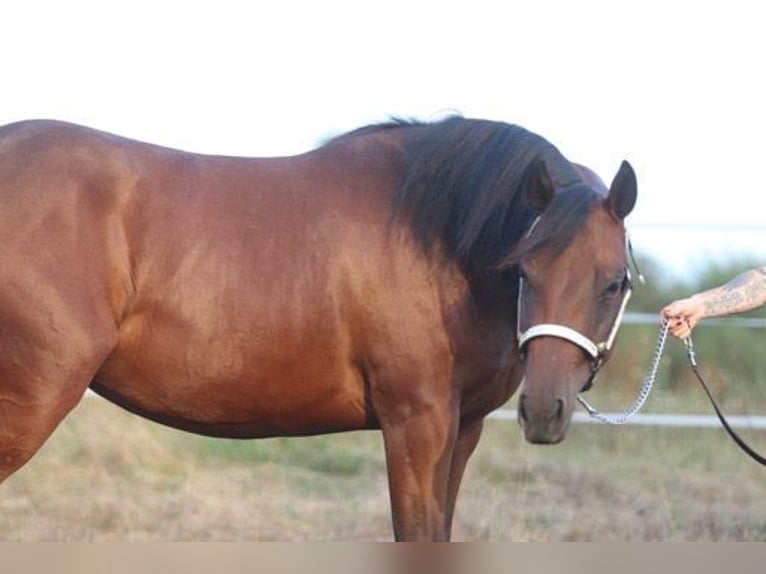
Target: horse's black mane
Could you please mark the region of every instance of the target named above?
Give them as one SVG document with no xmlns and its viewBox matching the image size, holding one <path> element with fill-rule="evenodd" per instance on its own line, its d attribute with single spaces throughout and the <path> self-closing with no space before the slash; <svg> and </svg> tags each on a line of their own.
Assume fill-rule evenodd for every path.
<svg viewBox="0 0 766 574">
<path fill-rule="evenodd" d="M 587 217 L 596 199 L 596 194 L 584 181 L 573 165 L 551 144 L 541 137 L 518 126 L 498 122 L 451 117 L 435 123 L 425 123 L 396 119 L 388 123 L 362 128 L 343 137 L 360 135 L 400 127 L 412 128 L 404 139 L 405 172 L 394 198 L 394 215 L 408 217 L 415 238 L 428 250 L 439 244 L 448 256 L 456 258 L 466 270 L 483 274 L 514 266 L 523 257 L 544 248 L 561 250 L 568 244 Z M 557 190 L 556 196 L 530 237 L 524 237 L 538 214 L 527 204 L 526 193 L 528 168 L 537 160 L 543 160 Z"/>
</svg>

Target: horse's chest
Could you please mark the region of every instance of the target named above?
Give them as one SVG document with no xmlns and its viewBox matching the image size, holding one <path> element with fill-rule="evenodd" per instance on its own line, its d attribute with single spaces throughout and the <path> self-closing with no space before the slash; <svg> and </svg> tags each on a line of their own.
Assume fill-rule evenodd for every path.
<svg viewBox="0 0 766 574">
<path fill-rule="evenodd" d="M 463 378 L 457 382 L 461 387 L 461 411 L 464 416 L 472 415 L 483 416 L 505 404 L 513 395 L 519 387 L 523 379 L 523 369 L 516 353 L 509 352 L 505 356 L 489 361 L 482 365 L 474 364 L 472 369 L 463 369 Z"/>
</svg>

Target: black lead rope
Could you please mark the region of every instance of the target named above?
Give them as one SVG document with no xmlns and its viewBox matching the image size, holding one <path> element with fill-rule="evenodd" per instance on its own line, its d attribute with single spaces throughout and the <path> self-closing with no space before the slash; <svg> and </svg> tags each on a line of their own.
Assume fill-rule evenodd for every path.
<svg viewBox="0 0 766 574">
<path fill-rule="evenodd" d="M 700 372 L 695 356 L 690 336 L 685 341 L 688 356 L 691 367 L 696 377 L 710 401 L 722 425 L 729 435 L 740 448 L 754 460 L 760 464 L 766 466 L 766 458 L 755 451 L 732 429 L 718 406 L 711 393 Z"/>
</svg>

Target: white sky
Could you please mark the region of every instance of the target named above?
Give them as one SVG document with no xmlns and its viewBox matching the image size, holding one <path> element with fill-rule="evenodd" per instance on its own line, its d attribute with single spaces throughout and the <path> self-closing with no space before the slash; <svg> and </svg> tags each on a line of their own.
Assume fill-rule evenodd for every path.
<svg viewBox="0 0 766 574">
<path fill-rule="evenodd" d="M 592 167 L 608 184 L 623 157 L 631 161 L 639 177 L 639 203 L 629 220 L 635 246 L 666 263 L 669 272 L 680 276 L 700 261 L 749 254 L 766 262 L 764 158 L 766 125 L 766 20 L 758 3 L 735 0 L 708 2 L 533 1 L 469 2 L 390 0 L 367 3 L 360 0 L 182 1 L 134 0 L 130 2 L 25 0 L 0 7 L 0 123 L 35 117 L 64 119 L 170 146 L 203 152 L 248 155 L 283 155 L 309 150 L 323 137 L 395 115 L 430 119 L 449 112 L 517 123 L 548 138 L 572 160 Z"/>
</svg>

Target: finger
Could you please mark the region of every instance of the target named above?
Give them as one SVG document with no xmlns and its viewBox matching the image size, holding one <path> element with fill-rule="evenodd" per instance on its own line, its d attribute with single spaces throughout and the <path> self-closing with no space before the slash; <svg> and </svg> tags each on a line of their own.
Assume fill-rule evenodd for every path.
<svg viewBox="0 0 766 574">
<path fill-rule="evenodd" d="M 677 330 L 685 328 L 688 325 L 683 317 L 675 317 L 673 320 L 673 325 Z"/>
<path fill-rule="evenodd" d="M 674 337 L 681 339 L 686 339 L 691 331 L 688 326 L 684 323 L 678 324 L 670 330 Z"/>
<path fill-rule="evenodd" d="M 664 311 L 661 316 L 662 322 L 665 322 L 672 326 L 678 323 L 678 317 L 674 315 L 666 314 Z"/>
</svg>

